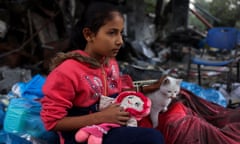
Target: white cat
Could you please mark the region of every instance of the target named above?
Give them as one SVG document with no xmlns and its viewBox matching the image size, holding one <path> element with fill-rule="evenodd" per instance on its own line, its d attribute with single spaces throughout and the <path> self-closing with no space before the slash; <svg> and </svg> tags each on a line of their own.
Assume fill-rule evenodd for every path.
<svg viewBox="0 0 240 144">
<path fill-rule="evenodd" d="M 158 126 L 158 116 L 160 112 L 166 112 L 168 109 L 168 105 L 171 103 L 172 99 L 176 98 L 180 91 L 180 85 L 182 81 L 182 79 L 179 79 L 168 76 L 163 77 L 160 87 L 159 88 L 159 89 L 151 93 L 147 94 L 147 96 L 151 99 L 152 103 L 150 115 L 151 120 L 154 128 Z"/>
</svg>

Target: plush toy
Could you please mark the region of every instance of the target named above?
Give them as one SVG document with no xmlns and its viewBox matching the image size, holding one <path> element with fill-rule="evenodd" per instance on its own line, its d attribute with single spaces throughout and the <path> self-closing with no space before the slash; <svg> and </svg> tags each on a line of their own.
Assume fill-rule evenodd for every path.
<svg viewBox="0 0 240 144">
<path fill-rule="evenodd" d="M 141 120 L 142 118 L 146 116 L 150 113 L 151 101 L 151 100 L 142 94 L 143 93 L 132 91 L 124 91 L 126 92 L 121 92 L 115 99 L 105 96 L 101 96 L 100 100 L 100 104 L 99 108 L 100 110 L 106 107 L 111 103 L 120 103 L 120 106 L 124 108 L 125 111 L 129 112 L 131 117 L 129 121 L 127 122 L 127 126 L 131 126 L 136 127 L 137 125 L 137 121 Z M 101 144 L 102 140 L 103 134 L 107 134 L 108 131 L 112 128 L 116 127 L 120 127 L 120 125 L 119 124 L 107 123 L 101 123 L 103 124 L 87 126 L 82 128 L 78 130 L 75 136 L 75 140 L 78 142 L 83 142 L 88 141 L 88 144 Z"/>
</svg>

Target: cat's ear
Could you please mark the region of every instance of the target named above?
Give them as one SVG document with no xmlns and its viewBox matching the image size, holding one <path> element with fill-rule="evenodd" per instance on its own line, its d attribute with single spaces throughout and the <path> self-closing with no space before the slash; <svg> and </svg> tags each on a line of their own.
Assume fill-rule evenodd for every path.
<svg viewBox="0 0 240 144">
<path fill-rule="evenodd" d="M 183 80 L 181 79 L 177 79 L 176 83 L 179 85 L 180 85 Z"/>
<path fill-rule="evenodd" d="M 163 81 L 163 85 L 166 85 L 170 83 L 170 79 L 169 79 L 166 77 Z"/>
</svg>

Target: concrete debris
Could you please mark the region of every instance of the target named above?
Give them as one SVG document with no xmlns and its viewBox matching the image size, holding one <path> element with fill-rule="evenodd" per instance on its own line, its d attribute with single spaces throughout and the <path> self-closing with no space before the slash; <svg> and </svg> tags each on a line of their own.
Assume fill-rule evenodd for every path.
<svg viewBox="0 0 240 144">
<path fill-rule="evenodd" d="M 26 69 L 18 68 L 11 69 L 7 67 L 0 67 L 0 92 L 1 94 L 5 94 L 9 92 L 14 84 L 18 82 L 26 82 L 30 80 L 31 80 L 32 77 L 31 72 L 31 71 Z"/>
</svg>

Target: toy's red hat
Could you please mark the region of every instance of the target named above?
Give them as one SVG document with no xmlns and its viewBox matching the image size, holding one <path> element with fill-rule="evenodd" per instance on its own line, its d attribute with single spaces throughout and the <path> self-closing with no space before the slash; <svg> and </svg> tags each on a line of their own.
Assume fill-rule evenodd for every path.
<svg viewBox="0 0 240 144">
<path fill-rule="evenodd" d="M 123 99 L 127 96 L 132 95 L 134 95 L 140 98 L 141 98 L 141 99 L 144 103 L 143 110 L 141 111 L 136 110 L 136 109 L 131 108 L 127 108 L 124 110 L 128 112 L 132 115 L 138 120 L 139 120 L 146 116 L 150 113 L 151 101 L 150 99 L 140 92 L 132 91 L 125 91 L 123 92 L 122 92 L 116 97 L 115 102 L 117 103 L 121 103 Z"/>
</svg>

